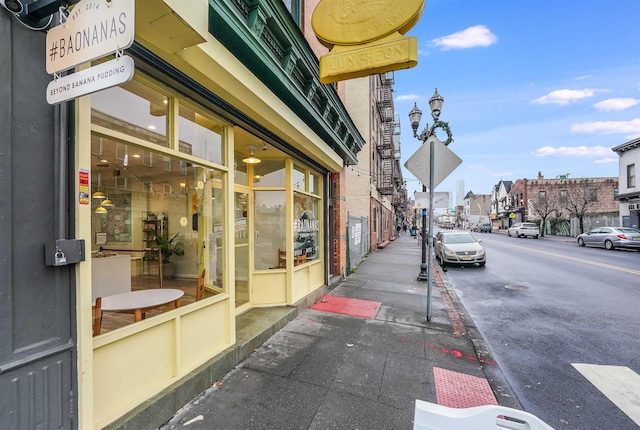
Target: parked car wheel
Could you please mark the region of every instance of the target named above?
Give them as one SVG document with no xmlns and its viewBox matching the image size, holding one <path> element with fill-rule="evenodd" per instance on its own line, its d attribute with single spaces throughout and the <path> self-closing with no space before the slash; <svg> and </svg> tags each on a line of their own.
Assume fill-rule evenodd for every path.
<svg viewBox="0 0 640 430">
<path fill-rule="evenodd" d="M 582 238 L 578 238 L 578 242 L 577 240 L 578 245 L 584 247 L 585 245 L 584 239 Z"/>
<path fill-rule="evenodd" d="M 604 243 L 605 248 L 608 250 L 613 250 L 614 248 L 613 242 L 610 240 L 606 240 Z"/>
<path fill-rule="evenodd" d="M 508 230 L 508 236 L 511 237 L 511 234 Z"/>
<path fill-rule="evenodd" d="M 535 238 L 533 239 L 537 239 L 540 237 L 537 235 L 533 237 Z"/>
</svg>

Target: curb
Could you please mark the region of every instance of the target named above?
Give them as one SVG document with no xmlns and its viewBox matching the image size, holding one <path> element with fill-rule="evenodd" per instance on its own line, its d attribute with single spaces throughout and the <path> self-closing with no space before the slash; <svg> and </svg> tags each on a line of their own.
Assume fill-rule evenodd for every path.
<svg viewBox="0 0 640 430">
<path fill-rule="evenodd" d="M 483 371 L 499 405 L 521 410 L 524 410 L 520 402 L 504 374 L 497 364 L 488 345 L 458 296 L 452 285 L 438 264 L 433 265 L 442 282 L 443 288 L 441 294 L 446 305 L 447 300 L 451 301 L 457 314 L 451 322 L 454 327 L 455 335 L 460 334 L 455 330 L 456 324 L 455 320 L 460 320 L 464 326 L 466 333 L 459 333 L 469 337 L 472 343 L 478 359 L 479 365 Z"/>
</svg>

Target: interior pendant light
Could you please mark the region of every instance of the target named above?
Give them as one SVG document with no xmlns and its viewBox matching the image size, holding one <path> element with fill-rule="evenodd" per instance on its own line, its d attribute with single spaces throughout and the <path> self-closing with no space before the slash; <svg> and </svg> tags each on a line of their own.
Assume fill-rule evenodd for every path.
<svg viewBox="0 0 640 430">
<path fill-rule="evenodd" d="M 257 164 L 261 162 L 263 160 L 261 160 L 253 154 L 257 147 L 253 145 L 249 145 L 245 148 L 249 150 L 249 155 L 243 158 L 243 162 L 247 164 Z"/>
<path fill-rule="evenodd" d="M 106 192 L 107 192 L 105 200 L 102 201 L 101 205 L 102 207 L 111 208 L 115 206 L 108 196 L 108 188 L 107 186 Z"/>
<path fill-rule="evenodd" d="M 104 199 L 106 198 L 104 194 L 105 193 L 99 192 L 101 191 L 97 191 L 93 193 L 92 198 L 99 199 Z"/>
<path fill-rule="evenodd" d="M 94 212 L 97 214 L 105 214 L 107 213 L 107 209 L 106 209 L 100 205 Z"/>
</svg>

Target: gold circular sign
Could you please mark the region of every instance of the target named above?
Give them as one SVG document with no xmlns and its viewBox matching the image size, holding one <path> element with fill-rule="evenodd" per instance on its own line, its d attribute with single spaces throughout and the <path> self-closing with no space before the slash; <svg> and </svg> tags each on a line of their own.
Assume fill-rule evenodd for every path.
<svg viewBox="0 0 640 430">
<path fill-rule="evenodd" d="M 312 18 L 312 27 L 320 42 L 324 45 L 330 47 L 334 45 L 356 45 L 376 40 L 391 34 L 397 31 L 402 34 L 406 33 L 418 20 L 424 8 L 424 0 L 374 0 L 364 1 L 342 0 L 322 0 L 315 9 Z"/>
</svg>

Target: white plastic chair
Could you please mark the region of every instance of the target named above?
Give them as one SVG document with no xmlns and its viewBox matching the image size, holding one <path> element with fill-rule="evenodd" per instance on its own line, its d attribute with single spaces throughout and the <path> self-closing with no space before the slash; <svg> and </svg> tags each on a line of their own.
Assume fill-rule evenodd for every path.
<svg viewBox="0 0 640 430">
<path fill-rule="evenodd" d="M 459 409 L 442 406 L 416 399 L 413 430 L 555 430 L 532 414 L 523 411 L 496 405 L 491 405 Z"/>
</svg>

